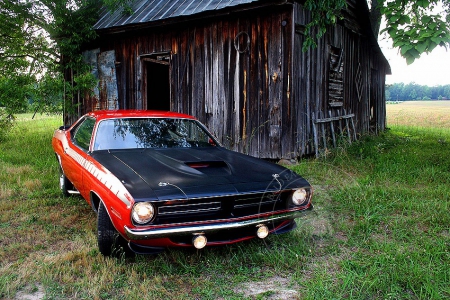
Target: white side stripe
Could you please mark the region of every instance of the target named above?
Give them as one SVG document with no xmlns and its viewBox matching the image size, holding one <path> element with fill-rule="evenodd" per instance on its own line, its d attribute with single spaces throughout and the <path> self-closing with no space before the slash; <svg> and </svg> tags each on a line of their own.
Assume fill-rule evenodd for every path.
<svg viewBox="0 0 450 300">
<path fill-rule="evenodd" d="M 62 142 L 63 149 L 67 155 L 73 159 L 83 168 L 100 182 L 122 201 L 129 209 L 134 199 L 133 198 L 125 187 L 120 180 L 116 177 L 107 169 L 103 167 L 99 168 L 79 154 L 74 149 L 70 148 L 67 140 L 63 132 L 57 132 L 54 136 Z M 109 187 L 105 184 L 109 183 Z"/>
</svg>

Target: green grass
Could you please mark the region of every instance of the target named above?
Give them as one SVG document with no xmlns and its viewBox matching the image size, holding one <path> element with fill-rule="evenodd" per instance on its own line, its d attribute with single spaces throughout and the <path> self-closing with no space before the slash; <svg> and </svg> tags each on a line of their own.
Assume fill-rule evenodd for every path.
<svg viewBox="0 0 450 300">
<path fill-rule="evenodd" d="M 428 126 L 407 127 L 400 123 L 389 124 L 391 129 L 377 137 L 366 136 L 349 146 L 338 148 L 325 158 L 303 160 L 292 168 L 307 178 L 315 187 L 315 212 L 299 221 L 297 229 L 289 234 L 268 237 L 265 242 L 258 240 L 229 246 L 196 250 L 170 249 L 157 256 L 137 256 L 133 258 L 105 258 L 98 252 L 96 242 L 96 216 L 81 197 L 62 198 L 58 186 L 58 167 L 51 148 L 51 135 L 60 124 L 60 117 L 38 116 L 38 120 L 31 120 L 29 115 L 20 116 L 13 130 L 0 145 L 0 298 L 13 299 L 19 291 L 31 294 L 42 287 L 46 299 L 243 299 L 293 299 L 448 299 L 450 295 L 450 184 L 450 131 Z"/>
</svg>

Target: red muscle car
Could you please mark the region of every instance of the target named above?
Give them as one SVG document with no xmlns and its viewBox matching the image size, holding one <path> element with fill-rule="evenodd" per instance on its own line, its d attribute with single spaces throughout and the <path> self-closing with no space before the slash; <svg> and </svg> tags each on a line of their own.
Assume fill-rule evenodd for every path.
<svg viewBox="0 0 450 300">
<path fill-rule="evenodd" d="M 234 243 L 257 237 L 264 238 L 269 234 L 285 233 L 295 228 L 295 219 L 311 209 L 312 188 L 308 182 L 296 173 L 279 165 L 225 149 L 201 123 L 191 116 L 172 112 L 120 110 L 116 111 L 97 111 L 85 115 L 70 127 L 62 127 L 55 131 L 52 142 L 61 170 L 60 187 L 65 195 L 78 193 L 90 204 L 97 215 L 99 251 L 104 255 L 110 255 L 123 244 L 136 253 L 156 253 L 167 247 L 194 247 L 198 249 L 208 246 Z"/>
</svg>

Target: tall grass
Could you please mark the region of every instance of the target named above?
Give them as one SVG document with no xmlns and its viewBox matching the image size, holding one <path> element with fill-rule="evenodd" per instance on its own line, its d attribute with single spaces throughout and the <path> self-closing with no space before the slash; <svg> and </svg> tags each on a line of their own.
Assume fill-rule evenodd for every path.
<svg viewBox="0 0 450 300">
<path fill-rule="evenodd" d="M 377 137 L 367 136 L 349 146 L 338 148 L 325 159 L 302 160 L 293 169 L 312 182 L 315 188 L 315 212 L 298 222 L 298 229 L 288 234 L 229 246 L 196 250 L 170 249 L 157 256 L 137 256 L 133 258 L 106 259 L 98 252 L 96 242 L 96 216 L 80 197 L 63 198 L 58 189 L 58 169 L 51 147 L 51 132 L 60 125 L 60 117 L 40 117 L 37 121 L 22 115 L 14 129 L 0 145 L 0 298 L 14 299 L 18 292 L 31 294 L 43 290 L 46 299 L 255 299 L 448 299 L 450 295 L 450 225 L 449 203 L 450 187 L 449 130 L 427 126 L 406 126 L 401 122 L 387 124 L 391 129 Z M 409 111 L 410 116 L 418 124 L 423 121 Z"/>
</svg>

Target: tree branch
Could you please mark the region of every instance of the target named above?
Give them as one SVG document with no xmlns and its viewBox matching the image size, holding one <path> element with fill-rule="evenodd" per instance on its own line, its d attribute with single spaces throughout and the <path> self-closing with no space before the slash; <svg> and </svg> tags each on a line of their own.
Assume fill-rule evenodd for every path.
<svg viewBox="0 0 450 300">
<path fill-rule="evenodd" d="M 374 33 L 375 38 L 378 38 L 382 16 L 381 9 L 383 5 L 383 0 L 372 0 L 371 2 L 370 17 L 370 21 L 372 29 L 373 35 Z"/>
</svg>

